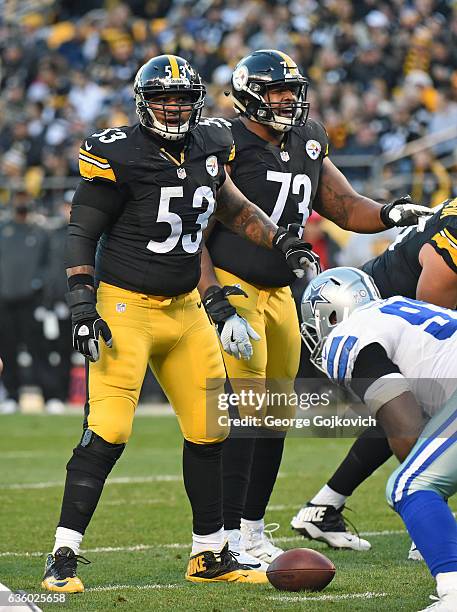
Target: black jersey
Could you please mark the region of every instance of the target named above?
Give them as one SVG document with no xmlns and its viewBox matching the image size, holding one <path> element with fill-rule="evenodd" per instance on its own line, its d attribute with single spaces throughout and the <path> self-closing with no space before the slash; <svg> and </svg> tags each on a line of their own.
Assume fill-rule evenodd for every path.
<svg viewBox="0 0 457 612">
<path fill-rule="evenodd" d="M 445 201 L 427 221 L 424 230 L 419 232 L 419 226 L 411 226 L 402 231 L 384 253 L 364 264 L 363 270 L 372 276 L 383 298 L 399 295 L 415 299 L 418 280 L 422 270 L 419 260 L 419 252 L 424 244 L 430 244 L 439 253 L 450 268 L 457 273 L 457 198 Z"/>
<path fill-rule="evenodd" d="M 175 296 L 189 291 L 196 287 L 200 277 L 200 259 L 202 232 L 214 210 L 216 192 L 225 180 L 224 164 L 229 160 L 233 147 L 233 141 L 228 123 L 223 120 L 206 120 L 201 121 L 188 137 L 187 144 L 179 159 L 175 159 L 140 125 L 104 130 L 87 138 L 80 151 L 80 174 L 85 179 L 114 183 L 122 194 L 123 204 L 120 213 L 116 213 L 112 224 L 99 241 L 96 259 L 96 279 L 123 288 L 154 295 Z"/>
<path fill-rule="evenodd" d="M 311 210 L 318 186 L 322 163 L 328 149 L 328 139 L 324 126 L 310 118 L 304 126 L 290 129 L 281 147 L 264 140 L 249 130 L 239 118 L 232 122 L 232 132 L 235 144 L 235 156 L 231 164 L 231 179 L 244 195 L 261 208 L 277 224 L 286 228 L 293 223 L 305 224 Z M 270 287 L 286 286 L 296 279 L 279 252 L 255 245 L 237 235 L 221 224 L 217 222 L 208 240 L 207 245 L 214 265 L 234 274 L 252 284 Z"/>
</svg>

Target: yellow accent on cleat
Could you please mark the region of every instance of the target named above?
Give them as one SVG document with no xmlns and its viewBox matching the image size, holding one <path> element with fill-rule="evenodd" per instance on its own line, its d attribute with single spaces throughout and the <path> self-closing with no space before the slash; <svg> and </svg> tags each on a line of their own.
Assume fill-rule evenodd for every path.
<svg viewBox="0 0 457 612">
<path fill-rule="evenodd" d="M 186 573 L 185 579 L 192 582 L 198 582 L 202 583 L 211 582 L 235 582 L 242 583 L 265 584 L 269 582 L 265 572 L 253 570 L 236 570 L 211 578 L 206 578 L 197 576 L 193 576 Z"/>
<path fill-rule="evenodd" d="M 192 556 L 189 560 L 187 570 L 184 578 L 189 581 L 202 583 L 209 582 L 231 582 L 261 584 L 269 583 L 265 571 L 260 571 L 238 564 L 233 554 L 228 551 L 228 546 L 226 545 L 219 555 L 210 551 L 206 551 L 202 553 Z"/>
<path fill-rule="evenodd" d="M 63 593 L 79 593 L 84 592 L 84 586 L 80 578 L 76 577 L 70 577 L 59 580 L 52 576 L 50 576 L 42 581 L 41 586 L 45 589 L 49 591 Z"/>
</svg>

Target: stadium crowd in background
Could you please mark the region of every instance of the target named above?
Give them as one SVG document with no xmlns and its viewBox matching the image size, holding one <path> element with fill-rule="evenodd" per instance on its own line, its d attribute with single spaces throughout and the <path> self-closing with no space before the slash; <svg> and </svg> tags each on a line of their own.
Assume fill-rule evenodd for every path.
<svg viewBox="0 0 457 612">
<path fill-rule="evenodd" d="M 229 87 L 231 72 L 239 59 L 254 49 L 277 48 L 290 54 L 310 81 L 311 116 L 324 122 L 330 138 L 330 154 L 357 190 L 379 198 L 373 191 L 391 184 L 391 194 L 384 190 L 384 199 L 409 191 L 417 203 L 434 205 L 456 193 L 455 183 L 457 130 L 452 138 L 389 165 L 375 177 L 373 169 L 383 154 L 398 154 L 407 143 L 457 125 L 457 5 L 450 0 L 357 0 L 294 0 L 290 1 L 260 0 L 198 0 L 102 1 L 0 0 L 0 225 L 12 223 L 18 196 L 28 209 L 27 223 L 39 224 L 49 235 L 49 250 L 61 248 L 58 236 L 68 195 L 78 182 L 78 147 L 86 134 L 136 121 L 132 85 L 137 68 L 154 55 L 169 53 L 185 56 L 200 73 L 208 88 L 205 114 L 230 118 L 234 115 L 230 98 L 224 95 Z M 47 258 L 50 268 L 43 276 L 42 294 L 47 297 L 50 310 L 63 301 L 64 284 L 55 275 L 56 254 Z M 318 220 L 313 229 L 324 252 L 323 261 L 338 262 L 338 252 L 345 240 L 331 232 L 340 244 L 335 243 Z M 350 241 L 341 256 L 341 263 L 352 264 L 360 249 Z M 368 258 L 377 253 L 380 244 L 370 236 L 363 246 Z M 0 302 L 6 309 L 8 300 L 4 294 L 4 279 L 0 277 Z"/>
</svg>

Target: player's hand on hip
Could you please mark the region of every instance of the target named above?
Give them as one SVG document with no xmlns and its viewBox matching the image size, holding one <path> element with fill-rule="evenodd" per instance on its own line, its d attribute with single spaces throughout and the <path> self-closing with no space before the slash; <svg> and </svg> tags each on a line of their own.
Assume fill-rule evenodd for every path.
<svg viewBox="0 0 457 612">
<path fill-rule="evenodd" d="M 311 244 L 303 242 L 296 234 L 292 232 L 280 227 L 275 235 L 273 239 L 273 247 L 282 252 L 289 267 L 298 278 L 303 278 L 306 271 L 310 271 L 313 276 L 317 276 L 321 271 L 319 255 L 312 251 Z"/>
<path fill-rule="evenodd" d="M 226 286 L 222 288 L 217 286 L 210 286 L 206 291 L 203 299 L 203 303 L 206 311 L 213 322 L 216 326 L 224 351 L 238 359 L 243 359 L 248 360 L 252 357 L 253 351 L 251 339 L 259 341 L 260 337 L 244 318 L 238 315 L 235 308 L 231 305 L 227 298 L 230 295 L 242 295 L 247 297 L 247 295 L 241 288 L 234 286 Z"/>
<path fill-rule="evenodd" d="M 387 228 L 394 227 L 401 227 L 414 225 L 418 224 L 419 220 L 433 215 L 433 210 L 425 206 L 417 205 L 413 203 L 410 196 L 406 195 L 393 201 L 393 202 L 386 204 L 381 208 L 380 216 L 383 223 Z"/>
<path fill-rule="evenodd" d="M 112 348 L 112 334 L 108 325 L 100 316 L 96 309 L 96 298 L 94 292 L 86 286 L 81 285 L 77 285 L 74 289 L 66 294 L 66 300 L 71 312 L 72 322 L 72 328 L 73 348 L 94 363 L 100 359 L 99 339 L 101 336 L 108 348 Z"/>
</svg>

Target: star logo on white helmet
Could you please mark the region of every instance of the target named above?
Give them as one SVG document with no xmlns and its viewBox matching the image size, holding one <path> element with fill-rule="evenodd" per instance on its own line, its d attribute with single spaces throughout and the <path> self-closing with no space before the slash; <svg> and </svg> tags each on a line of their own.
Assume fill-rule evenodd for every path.
<svg viewBox="0 0 457 612">
<path fill-rule="evenodd" d="M 325 298 L 322 294 L 323 290 L 327 284 L 327 281 L 317 287 L 313 288 L 306 302 L 310 304 L 313 315 L 315 316 L 316 304 L 320 303 L 325 304 L 330 304 L 330 301 Z"/>
</svg>

